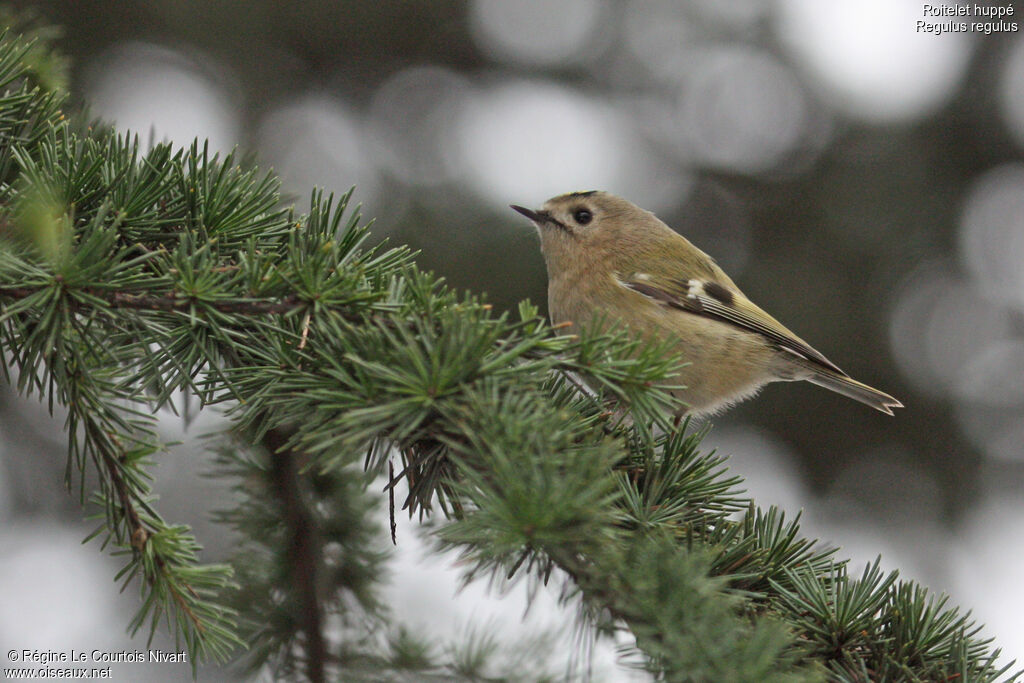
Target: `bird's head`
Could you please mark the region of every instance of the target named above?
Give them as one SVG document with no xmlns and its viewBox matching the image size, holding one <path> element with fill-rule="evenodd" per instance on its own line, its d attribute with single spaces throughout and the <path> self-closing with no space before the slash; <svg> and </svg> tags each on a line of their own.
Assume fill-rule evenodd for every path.
<svg viewBox="0 0 1024 683">
<path fill-rule="evenodd" d="M 530 219 L 537 227 L 541 240 L 541 246 L 550 276 L 579 267 L 616 269 L 624 262 L 642 257 L 675 234 L 651 213 L 626 200 L 603 191 L 587 191 L 564 194 L 548 200 L 540 210 L 534 210 L 515 205 L 510 207 Z"/>
</svg>

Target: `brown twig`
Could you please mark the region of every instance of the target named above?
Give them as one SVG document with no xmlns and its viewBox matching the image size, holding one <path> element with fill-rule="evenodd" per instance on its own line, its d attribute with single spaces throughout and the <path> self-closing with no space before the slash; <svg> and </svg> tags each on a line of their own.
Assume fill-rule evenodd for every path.
<svg viewBox="0 0 1024 683">
<path fill-rule="evenodd" d="M 172 294 L 166 295 L 138 295 L 121 292 L 103 292 L 89 291 L 90 294 L 103 299 L 115 307 L 131 309 L 169 311 L 187 311 L 199 303 L 225 313 L 270 314 L 285 313 L 303 304 L 296 296 L 289 296 L 278 299 L 263 299 L 220 301 L 198 301 L 190 297 Z M 0 296 L 4 291 L 0 290 Z"/>
<path fill-rule="evenodd" d="M 149 532 L 142 521 L 134 504 L 131 493 L 121 471 L 121 463 L 116 455 L 102 446 L 106 441 L 99 425 L 92 420 L 86 415 L 82 415 L 86 432 L 99 451 L 101 461 L 114 492 L 120 503 L 121 509 L 129 528 L 129 540 L 133 548 L 138 552 L 142 552 L 149 537 Z"/>
<path fill-rule="evenodd" d="M 178 293 L 171 293 L 159 295 L 145 294 L 135 294 L 113 290 L 93 288 L 83 288 L 83 292 L 104 301 L 114 308 L 160 311 L 189 311 L 199 303 L 224 313 L 261 314 L 278 314 L 285 313 L 305 305 L 303 301 L 293 294 L 277 299 L 251 299 L 216 301 L 201 301 L 189 296 Z M 25 298 L 49 287 L 0 287 L 0 297 Z"/>
<path fill-rule="evenodd" d="M 302 323 L 301 340 L 297 347 L 298 351 L 304 349 L 307 343 L 310 329 L 311 318 L 311 314 L 308 310 L 303 319 Z"/>
<path fill-rule="evenodd" d="M 289 436 L 278 429 L 269 429 L 263 440 L 270 452 L 272 481 L 283 510 L 283 516 L 291 541 L 289 569 L 293 585 L 297 591 L 300 612 L 298 620 L 305 635 L 306 675 L 310 683 L 321 683 L 326 680 L 325 665 L 328 659 L 327 645 L 323 632 L 324 619 L 320 598 L 320 559 L 322 542 L 316 520 L 304 498 L 299 460 L 301 455 L 287 446 Z"/>
<path fill-rule="evenodd" d="M 100 452 L 101 460 L 114 492 L 118 499 L 129 530 L 129 542 L 136 553 L 141 555 L 151 535 L 149 530 L 142 520 L 134 503 L 130 489 L 121 471 L 121 465 L 117 455 L 102 447 L 105 440 L 98 438 L 100 427 L 90 420 L 85 419 L 86 428 Z M 164 583 L 176 604 L 192 623 L 197 632 L 204 632 L 205 628 L 201 620 L 192 609 L 174 581 L 170 580 L 168 564 L 161 555 L 154 554 L 154 559 L 157 569 L 164 576 Z M 155 582 L 155 578 L 145 571 L 146 581 L 152 586 Z M 187 583 L 183 583 L 184 588 L 196 597 L 195 592 Z"/>
<path fill-rule="evenodd" d="M 389 459 L 388 463 L 389 471 L 389 484 L 388 488 L 389 500 L 389 513 L 391 537 L 393 544 L 397 546 L 397 526 L 395 516 L 395 500 L 394 489 L 396 482 L 395 478 L 393 460 Z"/>
</svg>

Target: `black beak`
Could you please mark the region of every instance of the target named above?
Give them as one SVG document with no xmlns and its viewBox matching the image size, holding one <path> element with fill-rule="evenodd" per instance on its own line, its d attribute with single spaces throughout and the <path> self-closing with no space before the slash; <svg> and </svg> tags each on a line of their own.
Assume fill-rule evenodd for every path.
<svg viewBox="0 0 1024 683">
<path fill-rule="evenodd" d="M 537 211 L 516 205 L 509 205 L 512 209 L 526 217 L 530 220 L 539 228 L 544 227 L 548 228 L 552 227 L 556 227 L 573 236 L 573 230 L 551 215 L 550 212 L 543 210 Z"/>
<path fill-rule="evenodd" d="M 526 217 L 533 222 L 538 224 L 547 222 L 551 219 L 546 214 L 546 212 L 539 212 L 517 205 L 509 205 L 512 209 Z"/>
</svg>

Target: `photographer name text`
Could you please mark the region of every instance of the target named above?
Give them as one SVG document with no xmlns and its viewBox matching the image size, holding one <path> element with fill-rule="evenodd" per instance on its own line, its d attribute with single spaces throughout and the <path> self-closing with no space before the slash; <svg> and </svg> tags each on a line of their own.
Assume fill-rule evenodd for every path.
<svg viewBox="0 0 1024 683">
<path fill-rule="evenodd" d="M 95 649 L 90 651 L 82 650 L 47 650 L 24 649 L 20 650 L 11 650 L 7 653 L 9 661 L 41 665 L 73 663 L 105 664 L 116 663 L 188 663 L 188 655 L 186 651 L 150 650 L 146 651 L 131 650 L 108 651 Z"/>
</svg>

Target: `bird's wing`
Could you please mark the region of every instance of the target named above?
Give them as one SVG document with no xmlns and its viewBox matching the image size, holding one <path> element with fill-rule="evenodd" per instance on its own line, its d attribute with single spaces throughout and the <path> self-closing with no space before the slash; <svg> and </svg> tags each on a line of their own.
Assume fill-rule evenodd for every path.
<svg viewBox="0 0 1024 683">
<path fill-rule="evenodd" d="M 728 323 L 747 331 L 761 335 L 781 349 L 844 376 L 846 373 L 768 314 L 751 302 L 740 292 L 714 280 L 699 278 L 666 278 L 646 273 L 619 274 L 621 284 L 665 306 Z"/>
</svg>

